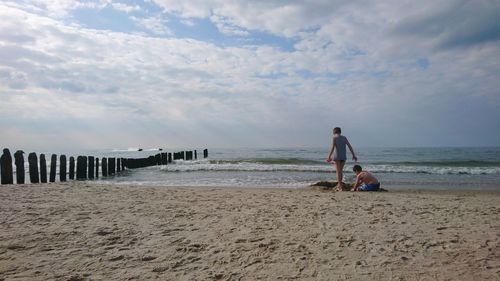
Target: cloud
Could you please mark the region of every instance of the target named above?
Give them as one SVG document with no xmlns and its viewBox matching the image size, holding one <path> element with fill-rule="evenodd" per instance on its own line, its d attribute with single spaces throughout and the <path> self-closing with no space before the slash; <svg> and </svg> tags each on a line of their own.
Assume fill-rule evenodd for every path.
<svg viewBox="0 0 500 281">
<path fill-rule="evenodd" d="M 214 22 L 216 26 L 220 32 L 227 35 L 244 36 L 248 36 L 250 33 L 242 28 L 235 25 L 230 19 L 223 17 L 214 15 L 210 18 L 212 22 Z"/>
<path fill-rule="evenodd" d="M 4 4 L 9 6 L 27 10 L 38 14 L 42 14 L 47 15 L 51 17 L 60 18 L 68 17 L 73 10 L 84 8 L 99 9 L 105 7 L 109 1 L 105 0 L 88 1 L 72 0 L 22 0 L 20 1 L 5 1 Z"/>
<path fill-rule="evenodd" d="M 500 18 L 500 5 L 496 5 L 489 1 L 454 1 L 452 6 L 449 4 L 436 10 L 414 15 L 403 20 L 395 26 L 394 32 L 404 36 L 415 36 L 422 40 L 430 40 L 436 48 L 443 49 L 458 47 L 466 47 L 500 40 L 500 23 L 497 18 Z"/>
<path fill-rule="evenodd" d="M 221 17 L 226 22 L 230 22 L 232 27 L 237 27 L 242 30 L 250 30 L 263 31 L 282 36 L 289 37 L 296 36 L 300 31 L 316 27 L 326 22 L 333 14 L 336 10 L 350 2 L 342 0 L 334 1 L 319 0 L 313 1 L 290 1 L 283 5 L 283 2 L 271 1 L 254 1 L 250 2 L 242 0 L 227 2 L 228 1 L 214 0 L 205 1 L 199 0 L 185 1 L 163 0 L 154 0 L 154 2 L 163 8 L 166 12 L 173 13 L 182 17 L 189 18 L 211 18 L 215 23 L 220 22 Z M 225 24 L 220 27 L 226 27 Z"/>
<path fill-rule="evenodd" d="M 166 26 L 167 20 L 163 19 L 159 17 L 139 18 L 139 17 L 132 16 L 129 18 L 137 24 L 137 25 L 142 27 L 152 32 L 157 35 L 174 35 L 173 31 L 169 28 Z"/>
<path fill-rule="evenodd" d="M 113 8 L 119 11 L 126 12 L 124 13 L 129 13 L 137 11 L 141 11 L 141 7 L 137 5 L 126 5 L 128 4 L 114 2 L 110 4 Z"/>
<path fill-rule="evenodd" d="M 29 144 L 22 134 L 35 135 L 42 123 L 67 141 L 80 146 L 107 146 L 111 143 L 124 146 L 198 146 L 328 146 L 331 129 L 335 124 L 343 127 L 356 145 L 441 145 L 460 142 L 474 144 L 478 137 L 485 145 L 499 141 L 499 125 L 492 121 L 500 119 L 499 72 L 500 51 L 496 45 L 492 20 L 496 10 L 484 4 L 471 8 L 469 2 L 430 2 L 421 4 L 410 1 L 381 2 L 321 1 L 302 2 L 236 1 L 158 1 L 165 13 L 161 15 L 142 11 L 124 16 L 152 33 L 106 31 L 86 28 L 85 23 L 72 20 L 72 12 L 79 6 L 75 3 L 50 1 L 44 6 L 36 1 L 27 5 L 0 3 L 0 94 L 0 126 L 10 129 L 3 140 L 7 144 Z M 249 38 L 230 45 L 216 44 L 207 41 L 175 37 L 181 31 L 168 18 L 174 13 L 184 22 L 202 18 L 211 21 L 223 35 L 232 38 Z M 294 38 L 294 49 L 286 51 L 270 42 L 252 37 L 259 33 L 267 33 L 283 39 Z M 481 136 L 464 136 L 452 127 L 474 126 Z M 53 139 L 46 133 L 39 133 L 49 145 Z M 92 2 L 97 8 L 114 2 Z M 461 18 L 466 19 L 462 25 L 454 25 Z"/>
</svg>

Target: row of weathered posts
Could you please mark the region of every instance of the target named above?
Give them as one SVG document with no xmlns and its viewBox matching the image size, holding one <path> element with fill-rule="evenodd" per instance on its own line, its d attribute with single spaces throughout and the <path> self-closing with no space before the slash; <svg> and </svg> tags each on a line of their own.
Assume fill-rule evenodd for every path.
<svg viewBox="0 0 500 281">
<path fill-rule="evenodd" d="M 103 177 L 111 176 L 126 169 L 140 168 L 158 165 L 165 165 L 170 164 L 176 160 L 190 160 L 197 159 L 197 150 L 168 153 L 161 153 L 145 158 L 127 158 L 103 157 L 100 164 L 99 158 L 92 156 L 78 156 L 76 159 L 76 165 L 74 156 L 69 157 L 69 167 L 67 167 L 68 162 L 65 155 L 60 155 L 59 160 L 59 182 L 66 182 L 69 175 L 69 180 L 90 180 L 99 178 L 99 167 L 101 167 L 101 173 Z M 39 161 L 36 153 L 32 152 L 28 156 L 29 175 L 31 183 L 44 183 L 56 181 L 57 167 L 57 155 L 52 153 L 51 157 L 49 178 L 47 180 L 47 168 L 45 154 L 40 154 Z M 0 166 L 1 184 L 13 184 L 13 163 L 11 154 L 9 149 L 4 149 L 0 161 Z M 14 164 L 16 168 L 16 184 L 25 184 L 25 167 L 24 152 L 19 150 L 14 153 Z M 208 157 L 208 150 L 204 148 L 203 155 L 204 159 Z"/>
</svg>

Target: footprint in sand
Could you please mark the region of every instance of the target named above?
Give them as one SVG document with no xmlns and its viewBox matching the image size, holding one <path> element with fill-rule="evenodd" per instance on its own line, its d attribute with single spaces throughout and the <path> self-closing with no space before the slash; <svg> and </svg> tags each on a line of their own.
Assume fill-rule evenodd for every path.
<svg viewBox="0 0 500 281">
<path fill-rule="evenodd" d="M 103 236 L 108 235 L 113 233 L 113 231 L 102 229 L 100 230 L 99 230 L 95 233 L 98 235 Z"/>
<path fill-rule="evenodd" d="M 109 261 L 116 261 L 123 260 L 125 257 L 122 255 L 120 255 L 109 259 Z"/>
<path fill-rule="evenodd" d="M 22 250 L 26 248 L 24 245 L 16 244 L 11 244 L 6 247 L 6 248 L 10 250 Z"/>
<path fill-rule="evenodd" d="M 169 267 L 167 266 L 161 266 L 153 268 L 152 272 L 160 273 L 165 271 L 169 270 Z"/>
<path fill-rule="evenodd" d="M 82 281 L 86 280 L 85 278 L 77 275 L 76 276 L 72 276 L 66 281 Z M 1 280 L 3 280 L 2 278 Z"/>
<path fill-rule="evenodd" d="M 141 258 L 141 261 L 151 261 L 156 259 L 158 257 L 152 256 L 145 256 Z"/>
</svg>

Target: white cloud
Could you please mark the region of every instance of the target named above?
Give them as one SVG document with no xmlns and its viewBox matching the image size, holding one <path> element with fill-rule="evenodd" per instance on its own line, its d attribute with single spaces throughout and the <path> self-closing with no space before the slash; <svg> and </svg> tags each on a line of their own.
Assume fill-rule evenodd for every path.
<svg viewBox="0 0 500 281">
<path fill-rule="evenodd" d="M 141 10 L 140 6 L 136 5 L 130 5 L 122 3 L 114 2 L 110 4 L 114 9 L 127 13 L 129 13 L 137 11 L 141 11 Z"/>
<path fill-rule="evenodd" d="M 167 12 L 176 14 L 182 17 L 189 18 L 204 18 L 213 19 L 215 23 L 219 22 L 221 18 L 226 22 L 230 22 L 232 26 L 245 30 L 255 30 L 267 32 L 281 36 L 292 37 L 297 36 L 301 31 L 316 28 L 328 22 L 332 17 L 346 11 L 345 7 L 351 7 L 356 8 L 365 6 L 364 1 L 358 2 L 360 4 L 354 4 L 350 1 L 340 0 L 286 1 L 287 2 L 273 1 L 266 1 L 262 0 L 249 2 L 244 0 L 231 1 L 215 0 L 190 0 L 186 1 L 164 0 L 152 0 Z"/>
<path fill-rule="evenodd" d="M 496 120 L 500 111 L 499 85 L 498 79 L 500 55 L 499 48 L 488 40 L 458 48 L 435 48 L 442 43 L 425 32 L 421 34 L 408 33 L 407 11 L 411 11 L 411 22 L 420 22 L 429 9 L 449 9 L 448 5 L 430 7 L 412 2 L 375 3 L 315 1 L 309 2 L 289 2 L 285 5 L 266 1 L 237 1 L 226 4 L 221 1 L 161 1 L 163 7 L 190 20 L 197 17 L 210 19 L 224 33 L 250 36 L 253 29 L 296 38 L 295 51 L 289 53 L 265 44 L 225 47 L 197 40 L 176 38 L 161 17 L 131 18 L 145 28 L 170 38 L 154 38 L 147 35 L 93 30 L 73 24 L 66 24 L 51 13 L 45 14 L 10 3 L 0 5 L 0 96 L 0 126 L 10 128 L 2 141 L 19 143 L 20 134 L 36 130 L 41 119 L 61 134 L 71 128 L 66 140 L 79 142 L 83 145 L 107 145 L 116 135 L 134 142 L 147 135 L 152 147 L 167 139 L 172 146 L 186 144 L 186 140 L 203 141 L 202 145 L 223 146 L 229 143 L 241 145 L 321 145 L 327 141 L 333 124 L 345 127 L 365 145 L 418 144 L 432 145 L 435 139 L 425 135 L 440 134 L 444 144 L 459 136 L 449 127 L 475 124 L 486 143 L 492 143 L 500 137 L 485 132 L 498 131 L 498 124 L 487 120 Z M 71 11 L 75 6 L 68 2 L 52 1 L 48 10 Z M 386 139 L 375 137 L 373 143 L 362 136 L 383 134 Z M 424 67 L 418 64 L 420 57 L 430 62 Z M 77 129 L 85 130 L 87 134 L 78 134 Z"/>
<path fill-rule="evenodd" d="M 236 25 L 226 18 L 214 15 L 210 17 L 210 19 L 216 26 L 221 33 L 228 35 L 244 36 L 248 36 L 249 32 Z"/>
<path fill-rule="evenodd" d="M 20 1 L 5 1 L 4 4 L 13 7 L 30 10 L 39 14 L 45 14 L 51 17 L 59 18 L 63 18 L 69 16 L 72 11 L 78 9 L 82 8 L 86 8 L 99 9 L 105 7 L 109 1 L 105 0 L 88 1 L 72 0 L 22 0 Z"/>
<path fill-rule="evenodd" d="M 153 32 L 154 34 L 161 35 L 171 35 L 175 34 L 172 31 L 166 24 L 168 21 L 159 17 L 140 18 L 138 17 L 132 16 L 129 18 L 137 24 L 137 25 L 142 27 Z"/>
</svg>

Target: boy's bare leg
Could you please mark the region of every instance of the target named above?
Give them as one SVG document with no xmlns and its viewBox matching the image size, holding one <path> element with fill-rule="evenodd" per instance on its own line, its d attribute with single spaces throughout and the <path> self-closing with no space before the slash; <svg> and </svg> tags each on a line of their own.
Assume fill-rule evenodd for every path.
<svg viewBox="0 0 500 281">
<path fill-rule="evenodd" d="M 335 161 L 336 166 L 337 184 L 336 191 L 343 191 L 343 181 L 342 183 L 343 175 L 343 169 L 345 162 L 343 161 Z"/>
</svg>

